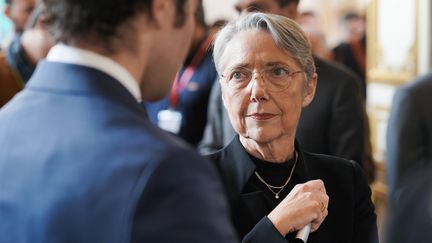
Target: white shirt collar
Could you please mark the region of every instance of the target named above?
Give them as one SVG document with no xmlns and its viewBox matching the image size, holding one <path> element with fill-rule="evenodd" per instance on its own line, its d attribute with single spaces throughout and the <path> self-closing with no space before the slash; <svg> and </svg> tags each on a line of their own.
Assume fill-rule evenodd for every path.
<svg viewBox="0 0 432 243">
<path fill-rule="evenodd" d="M 137 82 L 129 72 L 122 66 L 116 62 L 109 58 L 91 51 L 86 50 L 75 47 L 64 45 L 66 44 L 58 44 L 52 47 L 47 56 L 47 60 L 53 62 L 60 62 L 64 63 L 80 65 L 90 67 L 101 71 L 111 76 L 120 82 L 135 98 L 139 102 L 142 100 L 139 86 Z"/>
</svg>

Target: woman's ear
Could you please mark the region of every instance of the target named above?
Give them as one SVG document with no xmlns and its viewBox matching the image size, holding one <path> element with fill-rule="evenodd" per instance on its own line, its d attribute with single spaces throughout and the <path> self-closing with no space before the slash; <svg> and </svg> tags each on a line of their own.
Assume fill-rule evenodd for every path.
<svg viewBox="0 0 432 243">
<path fill-rule="evenodd" d="M 222 92 L 223 84 L 222 85 L 222 80 L 223 79 L 219 78 L 219 86 L 221 90 L 221 97 L 223 104 L 225 108 L 227 107 L 226 104 L 224 94 L 224 92 Z"/>
<path fill-rule="evenodd" d="M 304 91 L 302 105 L 303 108 L 309 105 L 312 101 L 314 97 L 316 89 L 317 81 L 318 76 L 317 75 L 315 72 L 312 76 L 310 81 L 309 81 L 307 86 Z"/>
</svg>

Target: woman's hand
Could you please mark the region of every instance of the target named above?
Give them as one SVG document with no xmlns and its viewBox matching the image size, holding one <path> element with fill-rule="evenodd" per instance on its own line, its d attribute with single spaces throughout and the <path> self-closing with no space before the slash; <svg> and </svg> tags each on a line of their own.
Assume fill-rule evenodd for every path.
<svg viewBox="0 0 432 243">
<path fill-rule="evenodd" d="M 279 232 L 284 236 L 289 233 L 298 230 L 311 222 L 311 232 L 316 231 L 324 220 L 328 213 L 327 209 L 329 198 L 326 193 L 323 181 L 321 180 L 312 180 L 302 184 L 297 184 L 284 200 L 267 216 Z"/>
</svg>

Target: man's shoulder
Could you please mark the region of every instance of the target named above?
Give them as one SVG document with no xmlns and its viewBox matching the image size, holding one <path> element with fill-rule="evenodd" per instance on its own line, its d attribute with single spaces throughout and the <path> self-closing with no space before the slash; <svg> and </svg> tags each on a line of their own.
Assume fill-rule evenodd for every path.
<svg viewBox="0 0 432 243">
<path fill-rule="evenodd" d="M 415 80 L 399 87 L 395 93 L 393 100 L 393 110 L 403 111 L 407 111 L 408 108 L 414 112 L 415 109 L 418 114 L 424 113 L 425 114 L 429 114 L 429 108 L 428 104 L 432 101 L 432 96 L 430 95 L 432 91 L 432 73 L 419 77 Z"/>
<path fill-rule="evenodd" d="M 352 71 L 340 64 L 335 62 L 322 59 L 315 56 L 314 60 L 316 65 L 318 77 L 318 79 L 329 79 L 329 81 L 333 80 L 338 82 L 347 81 L 357 80 L 358 78 L 355 73 L 352 72 Z"/>
<path fill-rule="evenodd" d="M 340 94 L 337 96 L 333 95 L 332 97 L 349 97 L 355 95 L 364 96 L 365 88 L 360 78 L 353 72 L 340 64 L 333 62 L 321 59 L 315 57 L 315 60 L 318 78 L 318 84 L 317 93 L 321 90 L 321 92 L 335 94 Z"/>
<path fill-rule="evenodd" d="M 348 47 L 350 46 L 349 43 L 343 42 L 340 43 L 332 49 L 335 52 L 340 51 L 344 51 L 350 48 Z"/>
<path fill-rule="evenodd" d="M 206 167 L 210 164 L 207 159 L 198 154 L 189 144 L 185 142 L 181 139 L 174 135 L 155 127 L 151 129 L 147 129 L 147 131 L 143 132 L 143 136 L 147 136 L 147 142 L 144 143 L 147 148 L 143 153 L 150 153 L 158 157 L 161 163 L 167 163 L 171 164 L 176 167 L 178 166 L 195 167 Z"/>
<path fill-rule="evenodd" d="M 154 142 L 157 151 L 159 151 L 163 156 L 175 158 L 179 159 L 184 158 L 190 158 L 203 159 L 197 152 L 196 153 L 190 145 L 178 137 L 168 132 L 162 130 L 158 128 L 152 129 L 152 133 L 151 137 Z M 160 143 L 157 146 L 156 143 Z"/>
<path fill-rule="evenodd" d="M 410 93 L 413 95 L 420 95 L 425 97 L 429 97 L 432 90 L 432 72 L 429 73 L 419 77 L 415 80 L 400 87 L 399 92 L 403 92 Z"/>
</svg>

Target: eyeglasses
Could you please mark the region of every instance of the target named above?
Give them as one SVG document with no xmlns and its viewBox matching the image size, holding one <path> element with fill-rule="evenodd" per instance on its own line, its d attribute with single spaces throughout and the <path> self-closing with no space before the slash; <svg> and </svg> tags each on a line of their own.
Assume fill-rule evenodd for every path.
<svg viewBox="0 0 432 243">
<path fill-rule="evenodd" d="M 281 65 L 277 65 L 273 66 L 270 66 L 261 70 L 254 71 L 254 70 L 243 67 L 239 67 L 229 70 L 225 75 L 221 75 L 221 77 L 226 79 L 229 87 L 235 89 L 239 90 L 244 88 L 248 86 L 252 79 L 254 74 L 257 73 L 267 82 L 266 87 L 269 91 L 278 92 L 283 91 L 289 87 L 295 74 L 305 72 L 301 70 L 290 72 L 288 67 Z"/>
</svg>

